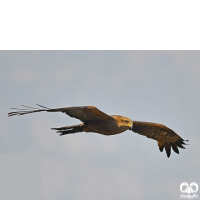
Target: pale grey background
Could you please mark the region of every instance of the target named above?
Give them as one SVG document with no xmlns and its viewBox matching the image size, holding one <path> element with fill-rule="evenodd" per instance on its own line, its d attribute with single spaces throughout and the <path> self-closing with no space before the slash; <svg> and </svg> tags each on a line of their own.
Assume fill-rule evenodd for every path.
<svg viewBox="0 0 200 200">
<path fill-rule="evenodd" d="M 0 51 L 0 111 L 0 150 L 1 154 L 35 154 L 40 155 L 41 165 L 41 191 L 42 199 L 54 200 L 75 199 L 115 200 L 148 199 L 180 199 L 180 194 L 179 186 L 183 181 L 200 183 L 200 177 L 199 172 L 200 168 L 199 151 L 200 108 L 199 104 L 200 94 L 200 51 L 195 51 Z M 79 123 L 80 122 L 61 113 L 37 113 L 19 117 L 6 117 L 11 107 L 17 107 L 22 104 L 32 106 L 36 103 L 53 108 L 59 107 L 92 105 L 109 114 L 117 114 L 129 117 L 134 120 L 149 121 L 163 123 L 178 133 L 185 139 L 189 139 L 190 146 L 186 146 L 186 150 L 181 149 L 179 155 L 172 152 L 171 158 L 167 158 L 165 152 L 160 153 L 156 141 L 144 137 L 130 131 L 117 135 L 108 137 L 92 133 L 79 133 L 61 137 L 49 128 Z"/>
<path fill-rule="evenodd" d="M 0 199 L 5 200 L 37 200 L 41 199 L 41 168 L 40 155 L 34 154 L 1 154 L 0 157 Z"/>
</svg>

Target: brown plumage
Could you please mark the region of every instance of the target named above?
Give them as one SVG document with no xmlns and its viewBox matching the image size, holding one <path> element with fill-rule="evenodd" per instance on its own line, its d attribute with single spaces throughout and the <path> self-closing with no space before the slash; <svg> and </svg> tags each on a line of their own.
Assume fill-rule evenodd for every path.
<svg viewBox="0 0 200 200">
<path fill-rule="evenodd" d="M 129 118 L 117 115 L 108 115 L 93 106 L 71 107 L 60 108 L 52 109 L 39 105 L 41 109 L 26 106 L 22 109 L 18 109 L 17 111 L 8 113 L 8 116 L 21 115 L 37 112 L 45 111 L 50 112 L 62 112 L 70 116 L 79 119 L 84 123 L 78 125 L 68 126 L 57 128 L 52 128 L 62 135 L 73 133 L 82 132 L 95 132 L 104 135 L 114 135 L 123 132 L 127 130 L 131 130 L 135 132 L 145 136 L 152 139 L 157 140 L 160 151 L 162 152 L 164 148 L 168 157 L 170 157 L 171 151 L 171 147 L 178 155 L 179 153 L 178 148 L 186 148 L 182 145 L 187 145 L 183 142 L 189 140 L 184 140 L 177 134 L 172 130 L 165 126 L 161 124 L 149 122 L 133 121 Z"/>
</svg>

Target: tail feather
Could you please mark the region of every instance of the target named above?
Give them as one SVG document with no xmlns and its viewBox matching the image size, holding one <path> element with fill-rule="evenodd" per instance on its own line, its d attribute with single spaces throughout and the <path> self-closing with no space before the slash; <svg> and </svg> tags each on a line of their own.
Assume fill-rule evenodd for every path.
<svg viewBox="0 0 200 200">
<path fill-rule="evenodd" d="M 75 133 L 79 132 L 83 132 L 85 130 L 83 129 L 84 125 L 83 124 L 79 124 L 77 125 L 69 126 L 57 128 L 52 128 L 50 129 L 57 130 L 58 130 L 57 133 L 60 133 L 60 136 L 67 134 Z"/>
<path fill-rule="evenodd" d="M 70 126 L 61 127 L 57 128 L 50 128 L 53 130 L 64 130 L 80 127 L 78 128 L 83 127 L 84 124 L 82 124 L 84 123 Z"/>
</svg>

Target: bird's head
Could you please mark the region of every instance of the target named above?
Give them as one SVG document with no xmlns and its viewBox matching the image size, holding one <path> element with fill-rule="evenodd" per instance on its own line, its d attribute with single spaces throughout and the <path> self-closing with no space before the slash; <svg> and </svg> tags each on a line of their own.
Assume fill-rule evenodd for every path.
<svg viewBox="0 0 200 200">
<path fill-rule="evenodd" d="M 129 118 L 117 115 L 116 115 L 114 116 L 113 116 L 117 122 L 119 127 L 123 127 L 127 129 L 128 130 L 129 128 L 130 130 L 133 124 L 133 121 L 130 119 Z"/>
</svg>

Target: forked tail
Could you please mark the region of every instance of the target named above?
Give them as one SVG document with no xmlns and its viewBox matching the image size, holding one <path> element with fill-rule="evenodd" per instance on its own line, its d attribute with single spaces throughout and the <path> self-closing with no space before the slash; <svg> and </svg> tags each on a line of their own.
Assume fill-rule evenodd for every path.
<svg viewBox="0 0 200 200">
<path fill-rule="evenodd" d="M 16 111 L 8 113 L 9 118 L 11 116 L 19 115 L 17 116 L 20 116 L 26 114 L 38 112 L 44 111 L 48 111 L 52 109 L 45 107 L 38 104 L 35 104 L 39 106 L 39 107 L 46 108 L 44 109 L 40 109 L 32 107 L 21 105 L 21 106 L 25 108 L 12 108 L 10 109 L 15 109 Z"/>
<path fill-rule="evenodd" d="M 76 125 L 68 126 L 57 128 L 52 128 L 50 129 L 57 130 L 57 133 L 60 133 L 60 136 L 68 134 L 80 132 L 84 132 L 84 124 L 80 124 Z"/>
</svg>

